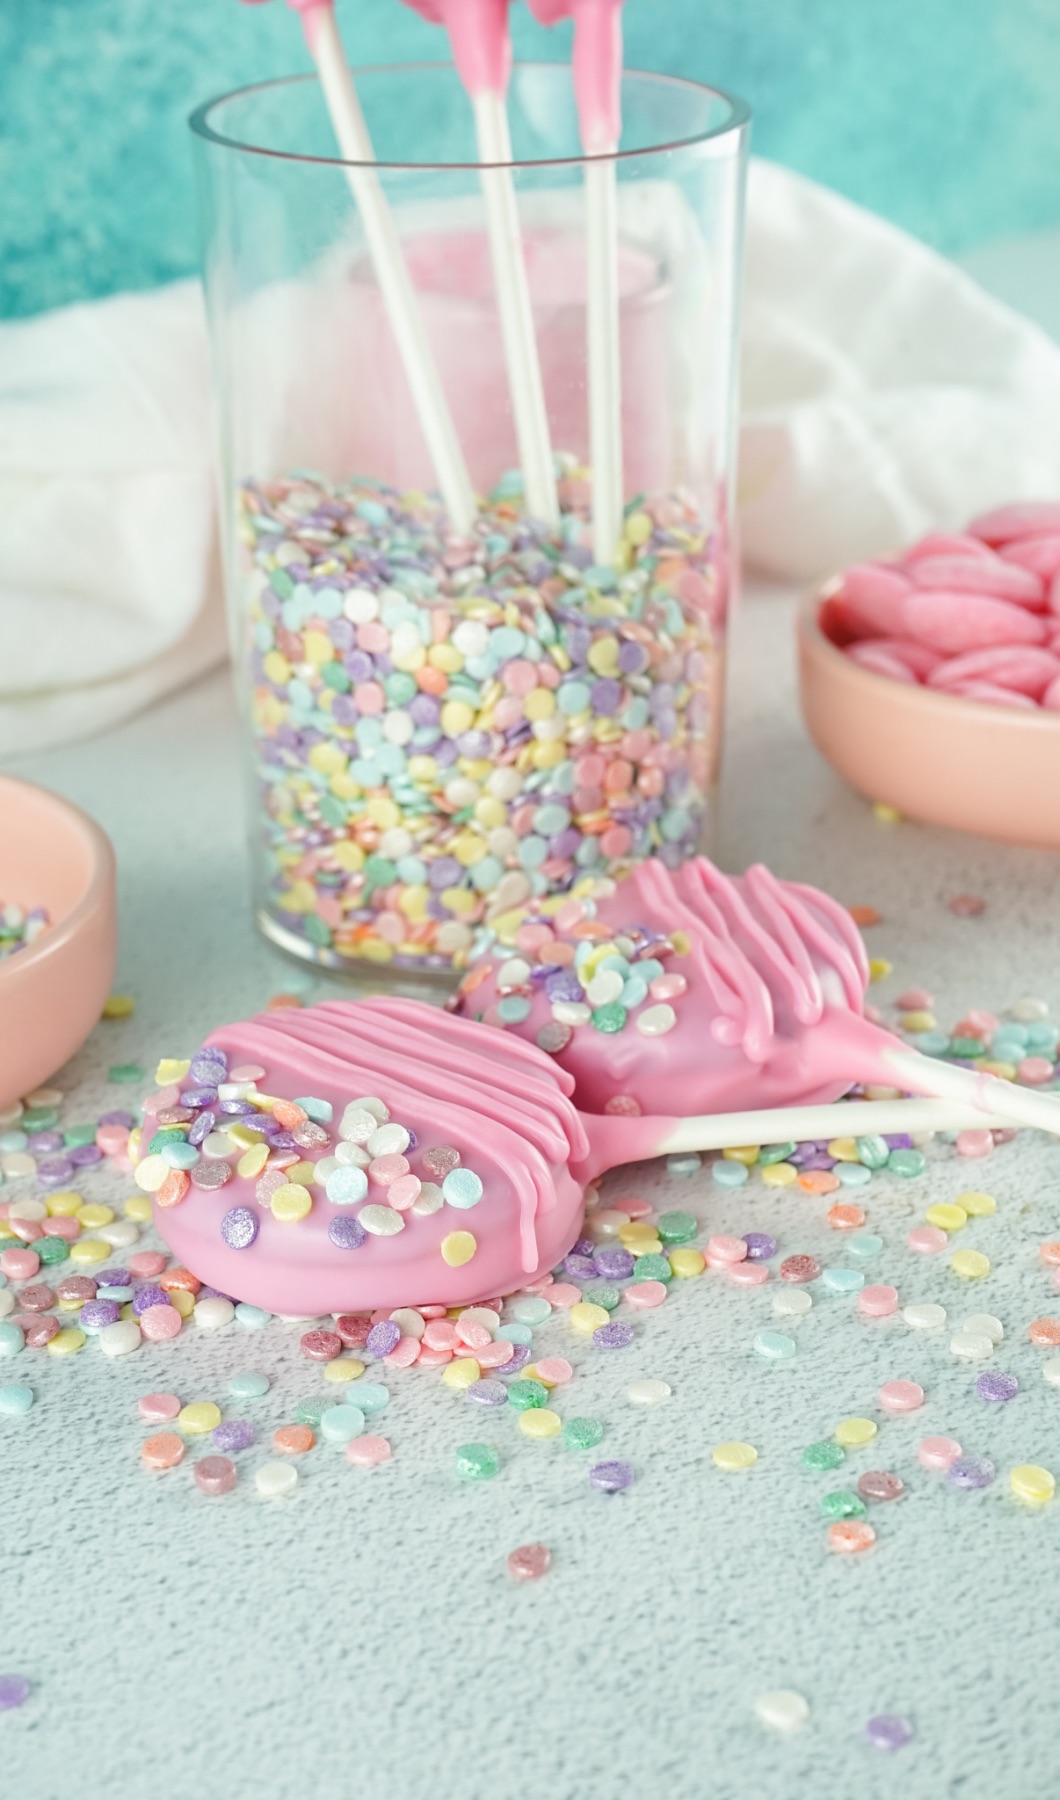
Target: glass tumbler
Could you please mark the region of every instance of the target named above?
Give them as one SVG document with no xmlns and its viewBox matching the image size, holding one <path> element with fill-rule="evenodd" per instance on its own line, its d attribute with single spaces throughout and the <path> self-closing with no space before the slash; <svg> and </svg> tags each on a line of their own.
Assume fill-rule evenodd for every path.
<svg viewBox="0 0 1060 1800">
<path fill-rule="evenodd" d="M 592 536 L 586 174 L 568 68 L 517 64 L 508 97 L 519 226 L 557 484 L 559 522 L 536 518 L 525 504 L 480 166 L 468 98 L 448 65 L 355 70 L 382 193 L 414 294 L 415 307 L 476 496 L 473 516 L 456 522 L 447 514 L 356 196 L 357 166 L 341 162 L 318 82 L 311 75 L 266 83 L 211 101 L 193 115 L 202 207 L 205 279 L 220 428 L 222 527 L 232 648 L 245 734 L 255 911 L 263 932 L 284 950 L 333 969 L 451 982 L 495 923 L 558 906 L 584 879 L 618 878 L 647 856 L 676 864 L 706 848 L 721 738 L 726 621 L 731 591 L 731 506 L 737 361 L 737 310 L 748 114 L 741 102 L 685 80 L 628 72 L 622 82 L 623 134 L 614 169 L 623 506 L 614 550 L 601 561 Z"/>
</svg>

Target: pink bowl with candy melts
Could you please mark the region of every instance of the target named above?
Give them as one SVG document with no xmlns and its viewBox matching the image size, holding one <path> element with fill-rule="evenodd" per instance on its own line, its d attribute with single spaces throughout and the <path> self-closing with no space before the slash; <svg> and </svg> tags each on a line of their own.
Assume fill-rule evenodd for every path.
<svg viewBox="0 0 1060 1800">
<path fill-rule="evenodd" d="M 1060 713 L 1037 707 L 1002 706 L 903 681 L 859 665 L 828 640 L 818 621 L 820 597 L 814 594 L 801 607 L 797 629 L 802 712 L 813 741 L 834 769 L 870 799 L 887 803 L 912 818 L 1023 845 L 1060 849 Z"/>
<path fill-rule="evenodd" d="M 52 1076 L 82 1045 L 99 1018 L 113 978 L 117 941 L 114 851 L 107 836 L 93 820 L 57 795 L 13 777 L 0 775 L 0 899 L 26 908 L 45 907 L 51 922 L 37 939 L 0 963 L 0 1107 L 7 1106 Z"/>
</svg>

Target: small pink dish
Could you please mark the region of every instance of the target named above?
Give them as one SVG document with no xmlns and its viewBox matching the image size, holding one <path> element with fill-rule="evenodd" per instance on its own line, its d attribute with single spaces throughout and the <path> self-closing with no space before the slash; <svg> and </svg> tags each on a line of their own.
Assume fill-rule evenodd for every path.
<svg viewBox="0 0 1060 1800">
<path fill-rule="evenodd" d="M 116 879 L 113 847 L 101 827 L 75 806 L 46 790 L 8 775 L 0 775 L 0 903 L 47 908 L 51 925 L 30 944 L 0 961 L 0 1107 L 8 1106 L 50 1078 L 80 1048 L 99 1019 L 113 979 L 117 946 Z"/>
<path fill-rule="evenodd" d="M 885 802 L 911 818 L 1028 846 L 1060 849 L 1060 713 L 1004 707 L 945 694 L 920 685 L 904 684 L 860 667 L 826 639 L 817 622 L 820 595 L 812 595 L 800 607 L 797 626 L 801 703 L 812 741 L 835 769 L 871 800 Z"/>
</svg>

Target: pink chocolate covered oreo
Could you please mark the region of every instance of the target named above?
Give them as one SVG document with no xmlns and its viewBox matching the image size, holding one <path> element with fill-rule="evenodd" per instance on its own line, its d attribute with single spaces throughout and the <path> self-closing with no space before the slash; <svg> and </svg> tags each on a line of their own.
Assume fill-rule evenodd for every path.
<svg viewBox="0 0 1060 1800">
<path fill-rule="evenodd" d="M 661 861 L 644 862 L 617 886 L 608 880 L 586 883 L 580 894 L 496 921 L 497 939 L 469 969 L 454 1003 L 466 1017 L 507 1028 L 547 1051 L 574 1077 L 575 1098 L 582 1112 L 682 1116 L 832 1100 L 847 1090 L 865 1066 L 863 1006 L 869 971 L 861 939 L 846 910 L 814 888 L 781 881 L 759 865 L 732 879 L 701 857 L 671 872 Z"/>
</svg>

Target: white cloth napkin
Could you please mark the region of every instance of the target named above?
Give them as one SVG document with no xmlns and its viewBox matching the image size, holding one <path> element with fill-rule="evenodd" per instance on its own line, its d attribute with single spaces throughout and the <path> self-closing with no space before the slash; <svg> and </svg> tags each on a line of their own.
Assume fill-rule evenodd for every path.
<svg viewBox="0 0 1060 1800">
<path fill-rule="evenodd" d="M 738 504 L 743 553 L 750 564 L 780 578 L 809 581 L 857 558 L 886 552 L 931 527 L 956 528 L 973 512 L 1004 500 L 1060 493 L 1060 350 L 1031 323 L 989 297 L 955 267 L 884 221 L 784 169 L 753 162 L 749 190 Z M 0 326 L 0 756 L 79 738 L 127 717 L 222 659 L 224 652 L 204 311 L 197 285 L 187 281 L 151 293 L 119 296 Z"/>
</svg>

